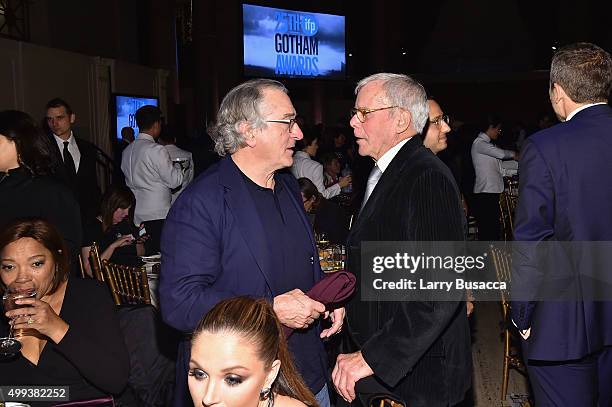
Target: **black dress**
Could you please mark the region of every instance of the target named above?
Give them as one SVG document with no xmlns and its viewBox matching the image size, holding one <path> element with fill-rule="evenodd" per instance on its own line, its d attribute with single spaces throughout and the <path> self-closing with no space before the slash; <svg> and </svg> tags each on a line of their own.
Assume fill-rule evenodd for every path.
<svg viewBox="0 0 612 407">
<path fill-rule="evenodd" d="M 95 218 L 86 224 L 83 233 L 83 247 L 90 247 L 94 242 L 98 243 L 100 250 L 100 254 L 106 250 L 113 242 L 122 236 L 135 233 L 138 229 L 125 220 L 115 225 L 112 225 L 105 233 L 102 228 L 102 223 L 99 219 Z M 109 261 L 114 263 L 135 266 L 142 264 L 142 263 L 137 255 L 136 244 L 132 244 L 120 247 L 115 249 Z"/>
<path fill-rule="evenodd" d="M 54 179 L 48 176 L 33 176 L 27 169 L 20 167 L 0 174 L 0 228 L 18 218 L 38 217 L 47 220 L 57 228 L 63 237 L 75 260 L 80 251 L 81 243 L 81 223 L 79 206 L 70 190 Z"/>
<path fill-rule="evenodd" d="M 70 400 L 81 400 L 95 398 L 110 394 L 118 394 L 123 390 L 127 383 L 130 368 L 128 355 L 119 326 L 115 307 L 111 299 L 107 288 L 97 281 L 72 278 L 69 278 L 61 311 L 59 315 L 69 326 L 68 332 L 58 344 L 54 344 L 51 340 L 47 342 L 39 358 L 37 366 L 19 354 L 13 357 L 0 359 L 0 384 L 7 385 L 69 386 Z M 4 319 L 0 324 L 0 333 L 3 337 L 7 335 L 7 323 Z M 33 406 L 41 406 L 57 404 L 57 402 L 41 403 L 27 402 Z"/>
</svg>

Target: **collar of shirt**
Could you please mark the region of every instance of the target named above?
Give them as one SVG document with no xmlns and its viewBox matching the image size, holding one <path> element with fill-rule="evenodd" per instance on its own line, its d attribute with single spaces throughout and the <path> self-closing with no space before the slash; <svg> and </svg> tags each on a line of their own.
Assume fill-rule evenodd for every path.
<svg viewBox="0 0 612 407">
<path fill-rule="evenodd" d="M 70 137 L 69 136 L 68 140 L 64 140 L 55 134 L 53 134 L 54 138 L 55 138 L 56 142 L 60 148 L 61 149 L 63 149 L 64 145 L 64 141 L 68 141 L 69 142 L 69 146 L 72 146 L 76 144 L 76 141 L 73 135 L 73 133 L 71 130 Z"/>
<path fill-rule="evenodd" d="M 478 136 L 480 138 L 487 142 L 491 142 L 491 138 L 485 133 L 484 132 L 480 132 Z"/>
<path fill-rule="evenodd" d="M 155 139 L 150 135 L 146 133 L 140 132 L 139 132 L 136 138 L 136 140 L 146 140 L 150 141 L 155 142 Z"/>
<path fill-rule="evenodd" d="M 248 188 L 254 190 L 272 192 L 277 192 L 282 190 L 282 183 L 278 182 L 274 174 L 274 189 L 261 186 L 257 184 L 251 179 L 234 163 L 234 164 L 239 171 L 246 183 Z"/>
<path fill-rule="evenodd" d="M 608 104 L 605 102 L 599 102 L 597 103 L 592 103 L 581 106 L 573 111 L 569 114 L 568 115 L 565 121 L 568 121 L 572 119 L 575 115 L 581 111 L 593 106 L 597 105 Z"/>
<path fill-rule="evenodd" d="M 383 173 L 400 150 L 412 137 L 410 137 L 401 141 L 382 155 L 378 161 L 376 161 L 376 164 Z"/>
<path fill-rule="evenodd" d="M 309 154 L 305 152 L 300 150 L 301 151 L 296 151 L 294 155 L 296 157 L 310 158 L 310 156 Z"/>
</svg>

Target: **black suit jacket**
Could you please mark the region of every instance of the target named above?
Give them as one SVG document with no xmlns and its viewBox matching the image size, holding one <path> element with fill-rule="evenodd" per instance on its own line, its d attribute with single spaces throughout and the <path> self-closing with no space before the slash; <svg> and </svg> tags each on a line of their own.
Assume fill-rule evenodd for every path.
<svg viewBox="0 0 612 407">
<path fill-rule="evenodd" d="M 348 306 L 348 316 L 354 338 L 360 345 L 363 355 L 379 382 L 403 398 L 411 406 L 448 406 L 460 402 L 471 385 L 471 355 L 469 330 L 463 298 L 445 302 L 361 302 L 358 294 Z M 348 238 L 349 269 L 361 278 L 360 242 L 366 241 L 463 241 L 465 218 L 461 209 L 458 189 L 448 168 L 423 145 L 419 137 L 413 137 L 401 149 L 384 172 L 366 205 L 354 223 Z"/>
<path fill-rule="evenodd" d="M 53 135 L 51 133 L 50 138 L 57 154 L 59 166 L 56 174 L 58 178 L 74 192 L 81 209 L 81 219 L 91 219 L 99 214 L 99 206 L 101 198 L 101 194 L 98 183 L 96 170 L 97 152 L 95 147 L 92 143 L 74 136 L 81 155 L 79 166 L 77 173 L 76 179 L 71 179 L 64 167 L 62 154 Z"/>
</svg>

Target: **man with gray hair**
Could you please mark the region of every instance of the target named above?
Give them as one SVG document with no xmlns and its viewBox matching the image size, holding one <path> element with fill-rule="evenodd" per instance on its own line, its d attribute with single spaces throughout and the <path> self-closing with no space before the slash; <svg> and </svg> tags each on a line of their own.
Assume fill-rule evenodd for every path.
<svg viewBox="0 0 612 407">
<path fill-rule="evenodd" d="M 356 101 L 350 122 L 357 140 L 360 155 L 372 157 L 376 163 L 369 177 L 361 210 L 350 232 L 347 243 L 349 270 L 362 280 L 368 271 L 361 269 L 361 243 L 371 241 L 464 241 L 464 219 L 458 189 L 448 168 L 429 150 L 423 146 L 422 139 L 418 136 L 428 119 L 428 105 L 426 93 L 421 85 L 406 75 L 379 73 L 361 80 L 356 87 Z M 422 302 L 362 301 L 356 296 L 347 308 L 348 319 L 357 348 L 355 352 L 338 356 L 332 375 L 335 388 L 347 403 L 358 398 L 365 405 L 373 394 L 392 393 L 411 407 L 444 407 L 461 402 L 471 383 L 471 350 L 465 303 L 459 292 L 452 300 L 441 302 Z"/>
<path fill-rule="evenodd" d="M 279 81 L 256 79 L 244 83 L 231 90 L 222 100 L 216 123 L 209 131 L 215 142 L 215 150 L 224 158 L 191 183 L 174 204 L 166 220 L 162 241 L 162 270 L 160 276 L 160 297 L 162 317 L 168 324 L 185 333 L 193 331 L 203 315 L 221 300 L 242 295 L 268 298 L 282 325 L 295 330 L 287 342 L 298 369 L 321 406 L 330 406 L 326 383 L 327 360 L 321 339 L 340 331 L 345 309 L 338 309 L 331 314 L 333 326 L 321 331 L 319 320 L 326 306 L 304 295 L 322 276 L 317 250 L 309 222 L 305 214 L 298 184 L 290 173 L 284 174 L 276 172 L 292 165 L 295 142 L 304 136 L 295 120 L 296 112 L 287 94 L 287 90 Z M 189 356 L 189 341 L 183 341 L 177 362 L 177 398 L 174 406 L 194 405 L 185 399 Z M 224 400 L 218 399 L 202 400 L 203 405 L 211 405 Z M 271 391 L 264 388 L 260 391 L 264 400 Z"/>
</svg>

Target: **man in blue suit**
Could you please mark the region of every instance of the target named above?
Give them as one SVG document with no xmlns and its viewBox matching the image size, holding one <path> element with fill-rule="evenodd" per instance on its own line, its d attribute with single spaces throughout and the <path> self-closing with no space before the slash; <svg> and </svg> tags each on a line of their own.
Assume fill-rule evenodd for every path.
<svg viewBox="0 0 612 407">
<path fill-rule="evenodd" d="M 592 44 L 578 43 L 561 48 L 553 57 L 550 73 L 550 100 L 555 111 L 562 123 L 534 134 L 525 142 L 520 159 L 520 191 L 515 226 L 515 240 L 532 243 L 519 243 L 513 259 L 513 293 L 512 318 L 523 338 L 523 351 L 537 406 L 612 406 L 612 301 L 595 301 L 612 299 L 609 292 L 605 298 L 594 298 L 592 276 L 604 272 L 604 280 L 610 281 L 609 264 L 599 267 L 589 267 L 590 257 L 570 246 L 580 244 L 584 247 L 593 247 L 597 241 L 612 241 L 612 144 L 612 109 L 606 104 L 612 88 L 612 59 L 609 53 Z M 551 286 L 565 283 L 565 293 L 572 291 L 571 297 L 563 301 L 551 301 Z M 542 246 L 556 244 L 555 256 L 547 258 L 548 264 L 556 263 L 555 267 L 541 267 Z"/>
<path fill-rule="evenodd" d="M 276 170 L 292 166 L 295 142 L 304 136 L 295 119 L 296 113 L 283 84 L 272 80 L 258 79 L 246 82 L 232 89 L 222 100 L 216 124 L 208 130 L 215 141 L 215 150 L 224 158 L 205 172 L 183 192 L 169 212 L 162 235 L 162 268 L 160 278 L 160 300 L 163 319 L 172 326 L 185 333 L 193 331 L 200 320 L 215 304 L 224 299 L 242 295 L 268 298 L 283 325 L 296 329 L 288 342 L 298 369 L 322 406 L 329 406 L 326 382 L 327 361 L 321 338 L 330 336 L 340 330 L 345 309 L 335 310 L 332 315 L 333 327 L 321 331 L 317 320 L 326 308 L 304 294 L 322 277 L 317 250 L 309 222 L 304 211 L 298 184 L 290 173 L 282 174 Z M 177 368 L 177 382 L 175 406 L 193 405 L 186 398 L 189 342 L 181 342 Z"/>
</svg>

